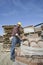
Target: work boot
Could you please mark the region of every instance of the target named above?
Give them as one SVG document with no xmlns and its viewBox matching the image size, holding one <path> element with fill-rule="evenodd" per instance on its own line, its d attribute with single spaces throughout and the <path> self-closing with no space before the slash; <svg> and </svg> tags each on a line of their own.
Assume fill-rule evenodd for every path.
<svg viewBox="0 0 43 65">
<path fill-rule="evenodd" d="M 9 58 L 14 62 L 15 62 L 15 58 Z"/>
</svg>

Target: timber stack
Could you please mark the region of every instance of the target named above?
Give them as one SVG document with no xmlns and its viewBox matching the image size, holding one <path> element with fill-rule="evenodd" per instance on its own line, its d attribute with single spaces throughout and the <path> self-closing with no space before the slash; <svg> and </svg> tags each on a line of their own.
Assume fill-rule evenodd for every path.
<svg viewBox="0 0 43 65">
<path fill-rule="evenodd" d="M 14 26 L 15 25 L 6 25 L 2 26 L 4 28 L 4 32 L 3 39 L 4 39 L 3 44 L 3 48 L 9 48 L 11 44 L 10 40 L 9 39 L 11 36 L 12 30 Z"/>
<path fill-rule="evenodd" d="M 23 28 L 24 29 L 24 33 L 26 37 L 28 38 L 28 41 L 30 43 L 30 45 L 32 44 L 33 47 L 34 43 L 38 43 L 38 41 L 40 41 L 43 40 L 43 23 L 34 26 L 32 24 L 31 26 L 27 26 Z M 9 38 L 11 37 L 12 30 L 15 25 L 4 25 L 4 26 L 2 26 L 4 28 L 4 35 L 3 35 L 3 38 L 4 38 L 4 43 L 3 43 L 3 46 L 4 48 L 6 47 L 6 48 L 9 47 L 10 44 L 12 43 L 10 42 Z M 7 47 L 6 46 L 7 46 Z"/>
<path fill-rule="evenodd" d="M 11 42 L 9 38 L 10 38 L 12 33 L 13 27 L 17 26 L 15 25 L 5 25 L 1 27 L 5 28 L 4 29 L 4 33 L 3 38 L 4 42 L 3 40 L 3 48 L 10 48 L 11 44 Z M 23 27 L 20 31 L 22 32 L 21 35 L 21 38 L 23 34 L 22 33 L 25 33 L 23 31 Z"/>
</svg>

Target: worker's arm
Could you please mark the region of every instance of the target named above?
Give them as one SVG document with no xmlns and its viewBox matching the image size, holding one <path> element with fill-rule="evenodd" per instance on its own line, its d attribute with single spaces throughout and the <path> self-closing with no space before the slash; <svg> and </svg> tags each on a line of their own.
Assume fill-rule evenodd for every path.
<svg viewBox="0 0 43 65">
<path fill-rule="evenodd" d="M 23 39 L 17 34 L 19 33 L 14 34 L 21 40 Z"/>
</svg>

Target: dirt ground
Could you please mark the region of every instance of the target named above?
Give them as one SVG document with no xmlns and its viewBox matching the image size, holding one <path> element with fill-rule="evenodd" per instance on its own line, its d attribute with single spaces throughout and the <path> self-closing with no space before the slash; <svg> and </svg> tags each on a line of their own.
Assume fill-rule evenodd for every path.
<svg viewBox="0 0 43 65">
<path fill-rule="evenodd" d="M 0 43 L 0 65 L 27 65 L 25 64 L 17 61 L 17 60 L 14 62 L 10 60 L 10 52 L 4 52 L 3 47 L 2 48 L 3 43 Z"/>
<path fill-rule="evenodd" d="M 3 43 L 0 43 L 0 65 L 27 65 L 27 64 L 25 64 L 19 61 L 15 60 L 15 62 L 11 61 L 10 58 L 10 52 L 5 52 L 3 48 Z M 28 65 L 39 65 L 43 65 L 43 64 L 39 63 L 41 64 L 30 64 L 28 63 Z M 36 59 L 34 60 L 33 58 L 32 63 L 33 61 L 37 63 L 39 61 Z M 26 60 L 28 60 L 29 63 L 31 59 L 32 58 Z M 21 59 L 22 61 L 25 61 L 26 63 L 25 59 L 22 60 L 22 58 Z M 42 61 L 43 63 L 43 58 L 40 62 Z"/>
</svg>

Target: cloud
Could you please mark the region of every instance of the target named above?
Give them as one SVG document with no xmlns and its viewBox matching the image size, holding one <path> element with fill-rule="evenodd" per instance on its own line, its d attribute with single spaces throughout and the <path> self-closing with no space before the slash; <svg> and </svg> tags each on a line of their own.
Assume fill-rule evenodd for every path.
<svg viewBox="0 0 43 65">
<path fill-rule="evenodd" d="M 21 0 L 2 0 L 0 6 L 0 15 L 4 16 L 13 15 L 15 14 L 15 11 L 17 13 L 25 11 L 24 10 L 24 8 L 21 2 L 19 1 Z"/>
<path fill-rule="evenodd" d="M 11 11 L 7 13 L 1 13 L 0 16 L 10 16 L 15 14 L 15 11 Z"/>
<path fill-rule="evenodd" d="M 0 6 L 0 14 L 3 13 L 4 13 L 5 16 L 7 12 L 7 14 L 12 11 L 16 11 L 19 12 L 24 10 L 24 8 L 20 1 L 21 0 L 3 0 L 5 1 L 2 0 Z"/>
<path fill-rule="evenodd" d="M 31 14 L 29 15 L 34 14 L 38 14 L 36 15 L 41 14 L 43 13 L 43 7 L 42 9 L 43 5 L 43 4 L 39 4 L 42 3 L 43 3 L 43 1 L 41 0 L 1 0 L 1 4 L 0 4 L 2 8 L 0 8 L 0 15 L 5 16 L 10 16 L 16 14 L 14 13 L 23 14 L 29 14 L 27 15 Z M 4 5 L 4 6 L 3 7 L 3 5 Z"/>
</svg>

